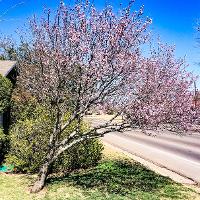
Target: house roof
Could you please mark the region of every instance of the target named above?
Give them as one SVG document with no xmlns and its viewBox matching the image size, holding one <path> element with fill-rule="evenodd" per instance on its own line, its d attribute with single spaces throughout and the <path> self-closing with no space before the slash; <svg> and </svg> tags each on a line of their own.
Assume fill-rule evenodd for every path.
<svg viewBox="0 0 200 200">
<path fill-rule="evenodd" d="M 0 74 L 6 77 L 15 66 L 16 65 L 16 61 L 13 61 L 4 60 L 0 61 Z"/>
</svg>

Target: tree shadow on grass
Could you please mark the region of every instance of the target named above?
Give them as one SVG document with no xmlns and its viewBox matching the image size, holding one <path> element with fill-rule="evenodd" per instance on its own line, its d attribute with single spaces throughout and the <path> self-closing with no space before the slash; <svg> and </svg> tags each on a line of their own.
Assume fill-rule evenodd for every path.
<svg viewBox="0 0 200 200">
<path fill-rule="evenodd" d="M 84 189 L 97 189 L 101 191 L 105 191 L 109 193 L 112 193 L 124 195 L 129 194 L 135 192 L 150 192 L 163 189 L 167 185 L 172 184 L 172 181 L 168 178 L 158 175 L 152 171 L 149 170 L 142 166 L 138 163 L 134 163 L 129 161 L 105 161 L 94 168 L 71 173 L 65 176 L 61 177 L 55 177 L 48 179 L 48 184 L 54 184 L 62 182 L 66 182 L 74 186 L 78 186 Z"/>
</svg>

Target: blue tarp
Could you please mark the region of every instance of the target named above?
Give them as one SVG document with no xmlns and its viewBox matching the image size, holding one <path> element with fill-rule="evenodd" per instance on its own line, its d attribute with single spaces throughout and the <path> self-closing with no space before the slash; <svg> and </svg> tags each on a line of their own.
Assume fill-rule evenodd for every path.
<svg viewBox="0 0 200 200">
<path fill-rule="evenodd" d="M 4 165 L 0 166 L 0 172 L 10 172 L 14 171 L 14 165 Z"/>
</svg>

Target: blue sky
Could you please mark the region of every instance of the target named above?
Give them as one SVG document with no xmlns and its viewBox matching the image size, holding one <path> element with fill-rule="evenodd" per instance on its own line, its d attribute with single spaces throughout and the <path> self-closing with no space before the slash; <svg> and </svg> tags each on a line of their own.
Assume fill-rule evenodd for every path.
<svg viewBox="0 0 200 200">
<path fill-rule="evenodd" d="M 186 60 L 190 65 L 189 70 L 194 72 L 196 74 L 200 75 L 200 66 L 196 63 L 200 62 L 200 46 L 198 49 L 196 41 L 197 34 L 196 29 L 197 23 L 200 18 L 200 0 L 136 0 L 135 9 L 138 9 L 140 5 L 145 5 L 145 15 L 150 17 L 153 19 L 153 23 L 151 26 L 151 30 L 155 37 L 160 36 L 161 41 L 176 45 L 176 53 L 177 57 L 182 57 L 186 55 Z M 59 0 L 0 0 L 0 33 L 12 35 L 15 37 L 15 33 L 16 29 L 26 23 L 27 19 L 31 17 L 34 14 L 41 15 L 44 7 L 54 9 L 58 6 Z M 114 1 L 108 0 L 94 0 L 96 7 L 100 9 L 107 3 L 111 2 L 116 10 L 121 2 L 125 6 L 127 1 L 127 0 Z M 73 3 L 74 0 L 66 0 L 65 3 Z M 198 81 L 198 86 L 200 90 L 200 81 Z"/>
</svg>

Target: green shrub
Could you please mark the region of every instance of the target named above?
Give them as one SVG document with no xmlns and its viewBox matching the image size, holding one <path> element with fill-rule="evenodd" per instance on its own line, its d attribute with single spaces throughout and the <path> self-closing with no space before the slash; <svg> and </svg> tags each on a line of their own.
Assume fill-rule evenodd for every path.
<svg viewBox="0 0 200 200">
<path fill-rule="evenodd" d="M 3 131 L 3 128 L 0 127 L 0 164 L 1 164 L 4 158 L 5 153 L 7 149 L 6 146 L 6 136 Z"/>
<path fill-rule="evenodd" d="M 18 118 L 16 122 L 12 127 L 10 131 L 10 152 L 7 156 L 6 161 L 9 164 L 14 164 L 16 169 L 21 172 L 27 172 L 31 173 L 38 172 L 41 165 L 44 161 L 48 147 L 49 136 L 53 129 L 52 123 L 53 121 L 50 114 L 45 107 L 38 105 L 35 110 L 29 108 L 27 109 L 23 109 L 22 115 L 22 119 Z M 72 170 L 81 168 L 85 168 L 96 165 L 101 158 L 103 146 L 98 140 L 92 140 L 88 141 L 85 141 L 72 147 L 72 148 L 62 154 L 55 162 L 52 166 L 52 170 L 50 171 L 56 172 L 61 171 Z M 76 122 L 64 132 L 61 138 L 72 132 L 75 127 Z M 88 128 L 86 124 L 82 122 L 80 131 L 83 132 Z M 32 113 L 27 112 L 28 109 L 32 110 Z M 67 114 L 65 118 L 70 117 L 70 114 Z"/>
<path fill-rule="evenodd" d="M 9 134 L 10 138 L 10 151 L 7 157 L 6 161 L 11 164 L 14 164 L 16 169 L 19 171 L 24 172 L 37 172 L 39 167 L 44 160 L 47 151 L 49 134 L 51 130 L 51 120 L 43 113 L 42 115 L 37 118 L 34 115 L 35 119 L 25 119 L 24 121 L 20 120 L 17 121 L 12 127 Z"/>
<path fill-rule="evenodd" d="M 9 107 L 10 103 L 11 94 L 12 90 L 12 84 L 9 79 L 6 78 L 1 75 L 0 76 L 0 114 L 2 113 Z"/>
<path fill-rule="evenodd" d="M 38 104 L 35 98 L 30 94 L 18 87 L 16 87 L 13 91 L 12 96 L 11 103 L 11 123 L 13 124 L 20 120 L 24 121 L 24 120 L 28 119 L 37 118 L 37 115 L 41 113 L 36 113 L 35 111 L 38 106 Z"/>
<path fill-rule="evenodd" d="M 68 150 L 68 151 L 63 153 L 54 164 L 53 166 L 53 170 L 54 172 L 58 172 L 73 171 L 74 170 L 83 168 L 84 169 L 94 166 L 96 166 L 101 159 L 102 158 L 102 154 L 103 146 L 101 142 L 100 143 L 98 139 L 94 139 L 86 141 L 76 145 Z"/>
<path fill-rule="evenodd" d="M 6 78 L 1 75 L 0 76 L 0 115 L 2 114 L 8 109 L 10 105 L 10 101 L 12 90 L 12 84 L 9 79 Z M 7 152 L 8 148 L 6 137 L 6 135 L 5 135 L 2 127 L 1 127 L 0 128 L 0 165 L 2 161 L 3 161 L 5 153 Z M 1 126 L 1 124 L 0 125 Z"/>
</svg>

